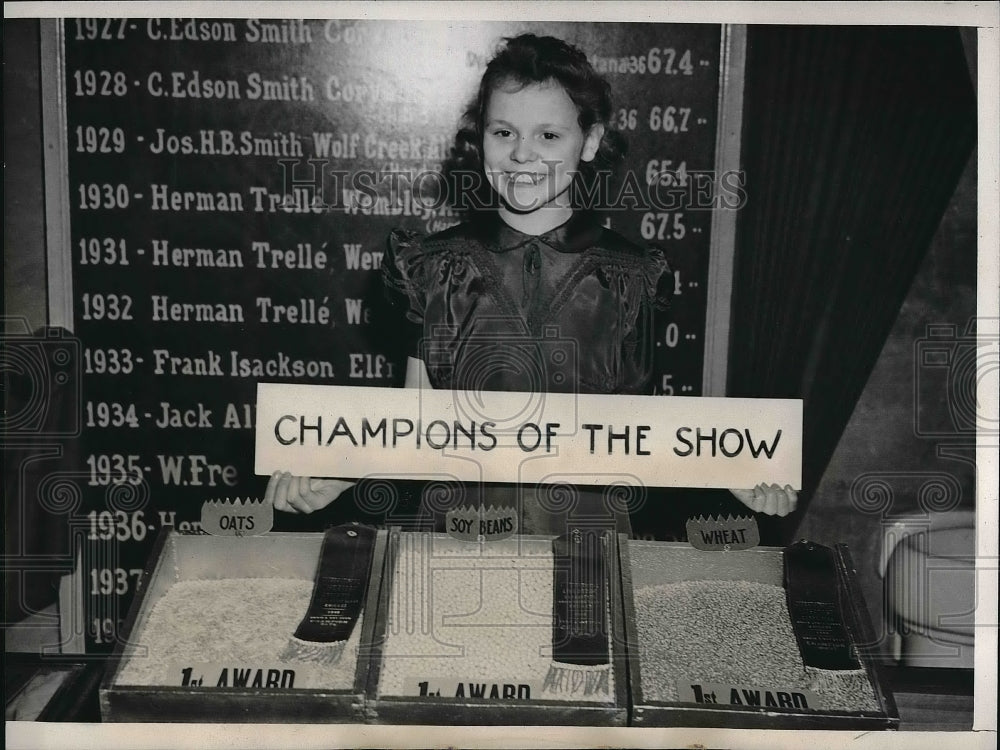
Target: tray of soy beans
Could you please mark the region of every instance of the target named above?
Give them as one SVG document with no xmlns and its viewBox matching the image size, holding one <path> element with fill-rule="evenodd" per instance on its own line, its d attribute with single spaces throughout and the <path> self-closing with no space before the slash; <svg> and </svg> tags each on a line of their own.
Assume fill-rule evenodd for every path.
<svg viewBox="0 0 1000 750">
<path fill-rule="evenodd" d="M 296 637 L 316 638 L 316 633 L 299 630 L 317 603 L 317 592 L 329 594 L 330 586 L 318 587 L 330 533 L 268 533 L 257 536 L 210 536 L 165 530 L 158 538 L 132 604 L 123 632 L 100 688 L 102 718 L 106 721 L 183 722 L 362 722 L 368 662 L 362 644 L 371 640 L 375 612 L 387 532 L 367 529 L 364 561 L 351 594 L 355 606 L 346 618 L 335 612 L 343 633 L 337 641 L 317 643 Z M 345 541 L 358 539 L 357 531 L 338 527 Z"/>
<path fill-rule="evenodd" d="M 739 550 L 703 551 L 686 544 L 632 540 L 619 537 L 620 568 L 627 635 L 631 706 L 630 723 L 634 726 L 701 726 L 708 727 L 837 729 L 898 729 L 899 717 L 891 694 L 883 689 L 875 663 L 866 654 L 864 644 L 873 644 L 872 630 L 845 546 L 831 548 L 802 541 L 787 548 L 760 547 Z"/>
<path fill-rule="evenodd" d="M 366 706 L 369 722 L 384 724 L 536 725 L 625 725 L 627 716 L 624 638 L 615 534 L 608 530 L 575 530 L 562 536 L 516 535 L 500 540 L 465 541 L 440 533 L 393 530 L 389 533 L 369 675 Z"/>
</svg>

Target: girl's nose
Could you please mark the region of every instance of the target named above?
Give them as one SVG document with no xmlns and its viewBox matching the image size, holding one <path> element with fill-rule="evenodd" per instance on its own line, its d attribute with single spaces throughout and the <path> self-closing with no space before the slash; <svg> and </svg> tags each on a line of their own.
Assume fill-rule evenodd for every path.
<svg viewBox="0 0 1000 750">
<path fill-rule="evenodd" d="M 519 163 L 526 163 L 534 160 L 536 156 L 532 145 L 530 139 L 522 137 L 516 140 L 511 156 L 512 160 Z"/>
</svg>

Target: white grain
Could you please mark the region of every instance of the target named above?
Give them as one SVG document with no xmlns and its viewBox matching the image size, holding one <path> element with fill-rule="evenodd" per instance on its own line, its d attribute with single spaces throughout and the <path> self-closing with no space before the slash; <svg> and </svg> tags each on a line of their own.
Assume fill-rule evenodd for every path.
<svg viewBox="0 0 1000 750">
<path fill-rule="evenodd" d="M 745 581 L 689 581 L 641 588 L 634 593 L 642 691 L 645 699 L 668 702 L 678 702 L 677 681 L 742 685 L 764 688 L 811 690 L 819 696 L 827 710 L 877 711 L 878 707 L 870 681 L 863 670 L 832 671 L 807 669 L 800 656 L 787 608 L 785 590 L 779 586 Z"/>
<path fill-rule="evenodd" d="M 122 685 L 180 685 L 182 667 L 205 665 L 290 669 L 295 671 L 294 688 L 350 689 L 353 685 L 362 620 L 358 620 L 337 665 L 325 666 L 306 661 L 281 662 L 279 657 L 307 610 L 313 586 L 311 581 L 298 579 L 234 578 L 213 580 L 185 580 L 175 583 L 153 606 L 142 629 L 131 640 L 127 659 L 115 682 Z"/>
</svg>

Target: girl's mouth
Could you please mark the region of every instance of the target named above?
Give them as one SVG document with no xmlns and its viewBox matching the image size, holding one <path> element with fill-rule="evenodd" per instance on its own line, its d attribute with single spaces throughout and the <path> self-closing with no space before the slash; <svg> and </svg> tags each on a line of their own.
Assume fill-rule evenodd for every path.
<svg viewBox="0 0 1000 750">
<path fill-rule="evenodd" d="M 507 172 L 506 175 L 508 180 L 515 185 L 537 185 L 545 178 L 545 174 L 539 174 L 524 172 Z"/>
</svg>

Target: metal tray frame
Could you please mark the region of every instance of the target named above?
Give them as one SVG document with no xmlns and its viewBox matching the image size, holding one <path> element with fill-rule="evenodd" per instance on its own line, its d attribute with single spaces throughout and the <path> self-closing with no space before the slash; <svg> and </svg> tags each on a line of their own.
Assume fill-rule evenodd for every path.
<svg viewBox="0 0 1000 750">
<path fill-rule="evenodd" d="M 697 550 L 684 543 L 635 541 L 621 535 L 618 544 L 622 582 L 623 617 L 627 633 L 630 706 L 630 725 L 640 727 L 719 727 L 723 728 L 880 730 L 899 729 L 899 715 L 893 696 L 886 688 L 878 665 L 862 648 L 858 649 L 860 659 L 875 690 L 875 696 L 881 710 L 877 712 L 858 712 L 842 710 L 811 710 L 720 705 L 712 706 L 678 702 L 663 702 L 644 698 L 641 686 L 641 663 L 636 625 L 630 547 L 637 545 L 689 550 L 692 555 L 711 555 L 717 557 L 704 559 L 722 562 L 721 555 L 733 554 L 773 556 L 782 554 L 782 547 L 759 547 L 739 553 L 705 552 Z M 838 575 L 837 588 L 847 629 L 852 642 L 856 644 L 874 643 L 874 633 L 861 591 L 855 579 L 856 572 L 845 544 L 834 547 Z M 743 569 L 732 579 L 755 580 L 751 574 L 742 579 Z"/>
<path fill-rule="evenodd" d="M 377 724 L 501 725 L 625 726 L 627 719 L 627 683 L 625 658 L 624 627 L 615 533 L 606 531 L 608 587 L 610 602 L 611 641 L 612 649 L 611 661 L 614 678 L 614 702 L 607 704 L 574 701 L 513 699 L 497 702 L 481 698 L 378 696 L 383 649 L 388 625 L 388 613 L 395 563 L 398 552 L 400 529 L 395 527 L 389 533 L 376 627 L 375 639 L 372 643 L 371 664 L 368 674 L 366 709 L 366 722 Z"/>
<path fill-rule="evenodd" d="M 238 568 L 244 577 L 280 573 L 291 565 L 303 573 L 316 570 L 323 535 L 319 533 L 289 533 L 273 532 L 253 537 L 218 537 L 196 534 L 184 534 L 165 528 L 158 536 L 132 602 L 123 631 L 124 637 L 117 643 L 100 687 L 101 714 L 104 721 L 133 722 L 352 723 L 360 723 L 364 716 L 364 695 L 369 663 L 362 650 L 374 631 L 386 540 L 385 530 L 377 532 L 362 625 L 361 642 L 353 685 L 350 689 L 215 688 L 170 686 L 139 686 L 118 684 L 116 679 L 122 667 L 129 636 L 142 625 L 155 598 L 176 580 L 176 567 L 179 555 L 189 555 L 207 565 L 222 559 L 228 569 Z M 262 552 L 265 547 L 286 548 L 279 555 Z"/>
</svg>

